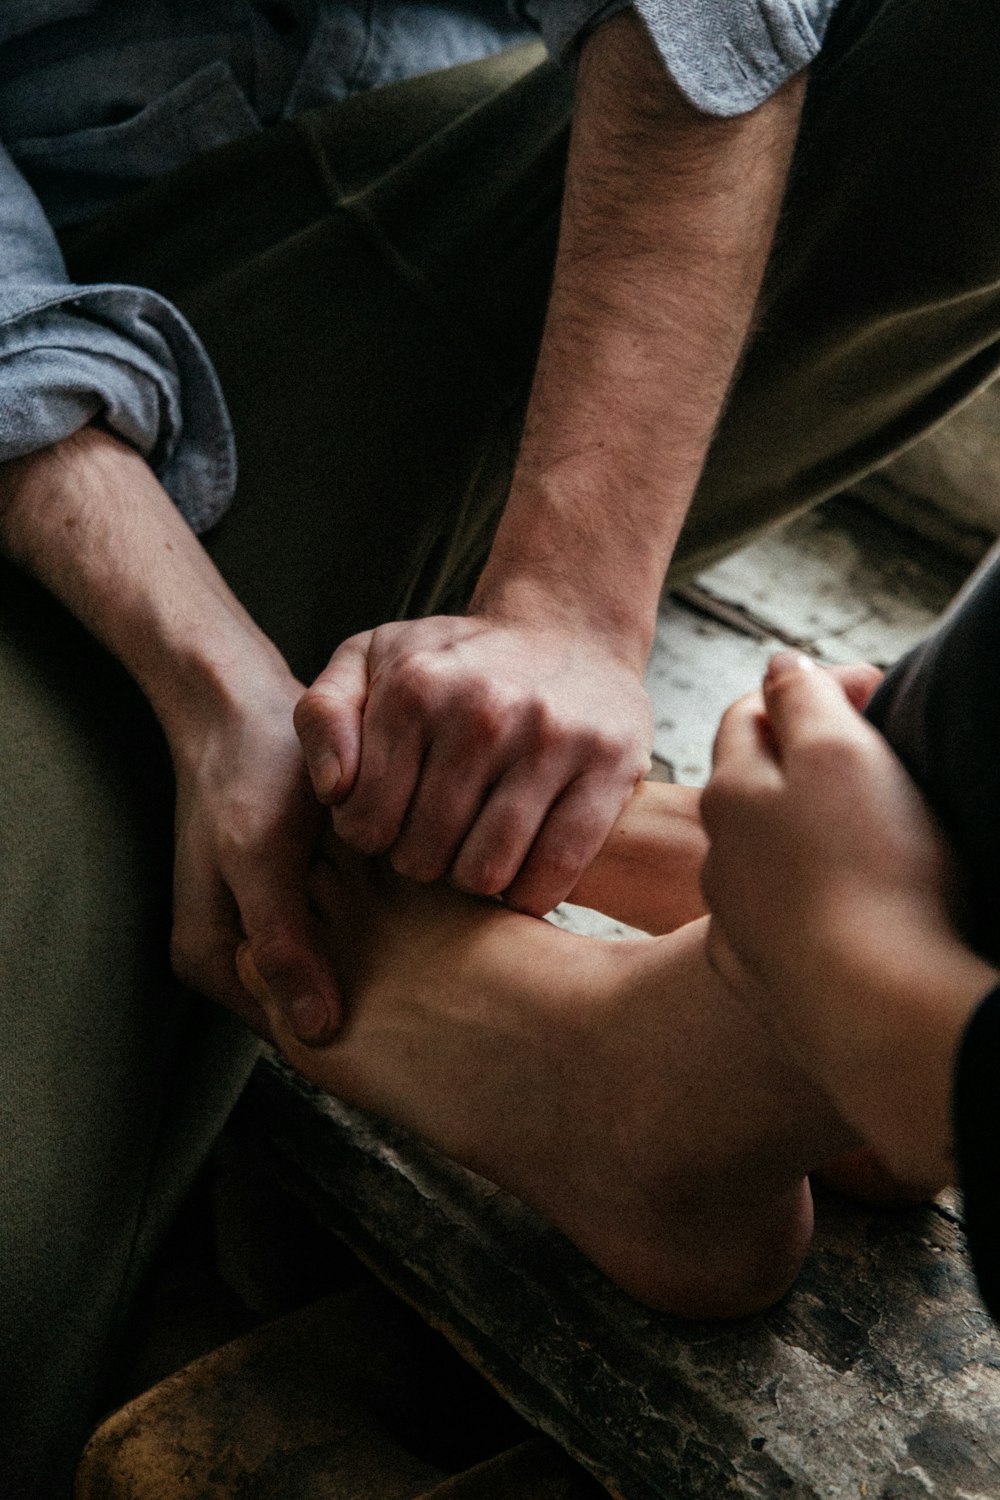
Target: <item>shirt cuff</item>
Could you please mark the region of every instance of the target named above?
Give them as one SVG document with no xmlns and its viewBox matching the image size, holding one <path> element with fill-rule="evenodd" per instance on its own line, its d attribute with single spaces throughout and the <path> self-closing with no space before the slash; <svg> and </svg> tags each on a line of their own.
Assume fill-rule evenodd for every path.
<svg viewBox="0 0 1000 1500">
<path fill-rule="evenodd" d="M 45 303 L 0 325 L 0 462 L 22 456 L 65 438 L 95 418 L 144 456 L 195 532 L 202 532 L 218 520 L 232 499 L 236 476 L 235 446 L 225 401 L 207 354 L 184 317 L 158 294 L 125 286 L 62 289 Z"/>
<path fill-rule="evenodd" d="M 758 106 L 817 56 L 837 0 L 634 0 L 634 7 L 644 23 L 669 74 L 690 103 L 704 113 L 721 117 L 738 116 Z M 520 0 L 523 16 L 539 28 L 550 53 L 557 62 L 571 64 L 582 41 L 599 24 L 626 8 L 627 0 Z"/>
<path fill-rule="evenodd" d="M 818 53 L 836 0 L 726 0 L 723 4 L 694 0 L 635 0 L 635 6 L 676 84 L 696 108 L 715 116 L 730 117 L 745 113 L 764 102 L 792 76 L 807 66 Z"/>
</svg>

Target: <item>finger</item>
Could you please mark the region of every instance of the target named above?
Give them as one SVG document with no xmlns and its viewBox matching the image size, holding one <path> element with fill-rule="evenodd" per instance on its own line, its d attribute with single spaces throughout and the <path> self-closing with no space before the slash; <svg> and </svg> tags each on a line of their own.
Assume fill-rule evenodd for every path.
<svg viewBox="0 0 1000 1500">
<path fill-rule="evenodd" d="M 756 691 L 738 700 L 723 714 L 713 745 L 711 775 L 700 799 L 701 822 L 711 843 L 728 831 L 731 837 L 734 816 L 742 823 L 750 812 L 759 817 L 760 810 L 782 786 L 783 778 L 776 754 L 774 738 L 766 716 L 762 694 Z M 702 890 L 711 905 L 706 880 L 707 869 L 702 870 Z"/>
<path fill-rule="evenodd" d="M 348 639 L 336 650 L 327 666 L 298 702 L 293 713 L 293 724 L 303 748 L 316 797 L 329 806 L 342 800 L 349 792 L 357 774 L 361 751 L 362 719 L 369 689 L 368 653 L 372 632 L 366 632 Z"/>
<path fill-rule="evenodd" d="M 798 652 L 782 652 L 772 659 L 764 678 L 763 690 L 765 710 L 780 758 L 799 752 L 807 745 L 815 746 L 839 739 L 855 739 L 862 723 L 840 684 L 830 673 L 819 668 L 815 662 Z"/>
<path fill-rule="evenodd" d="M 452 882 L 464 891 L 483 896 L 496 896 L 507 890 L 520 871 L 553 804 L 562 793 L 575 767 L 563 756 L 553 755 L 544 761 L 532 756 L 516 762 L 493 787 L 462 844 L 451 871 Z"/>
<path fill-rule="evenodd" d="M 567 787 L 551 807 L 533 844 L 517 875 L 505 890 L 505 903 L 533 916 L 542 916 L 566 898 L 576 885 L 582 872 L 596 856 L 633 789 L 633 783 L 609 782 L 606 773 L 591 771 L 580 776 Z"/>
<path fill-rule="evenodd" d="M 769 727 L 762 692 L 753 692 L 739 699 L 724 712 L 717 730 L 712 750 L 713 779 L 722 774 L 732 773 L 767 780 L 777 780 L 773 738 Z"/>
<path fill-rule="evenodd" d="M 467 736 L 445 730 L 428 748 L 403 826 L 391 852 L 391 862 L 397 873 L 424 882 L 441 879 L 451 870 L 460 850 L 483 809 L 484 803 L 502 770 L 504 746 L 482 747 L 471 756 Z"/>
<path fill-rule="evenodd" d="M 305 886 L 305 868 L 282 868 L 280 860 L 266 872 L 256 871 L 253 883 L 235 892 L 246 940 L 245 946 L 257 975 L 269 991 L 272 1001 L 285 1015 L 285 1024 L 304 1046 L 325 1046 L 332 1040 L 340 1023 L 341 1009 L 338 986 L 327 961 L 319 954 L 312 929 Z"/>
<path fill-rule="evenodd" d="M 294 1066 L 300 1059 L 306 1058 L 317 1049 L 304 1047 L 289 1025 L 285 1011 L 277 1004 L 271 991 L 254 963 L 249 943 L 243 943 L 236 951 L 236 970 L 241 984 L 260 1018 L 259 1033 L 281 1051 Z"/>
<path fill-rule="evenodd" d="M 350 794 L 332 811 L 335 834 L 356 851 L 369 856 L 384 854 L 394 843 L 403 825 L 421 773 L 428 730 L 428 721 L 412 709 L 406 697 L 385 687 L 372 692 L 364 713 L 360 760 L 356 778 Z"/>
<path fill-rule="evenodd" d="M 185 985 L 234 1011 L 256 1031 L 261 1032 L 263 1017 L 238 980 L 234 964 L 235 950 L 242 938 L 237 907 L 227 887 L 220 881 L 200 881 L 187 878 L 175 883 L 174 917 L 170 943 L 171 967 Z"/>
<path fill-rule="evenodd" d="M 832 667 L 827 669 L 841 687 L 853 707 L 860 713 L 864 711 L 875 691 L 884 679 L 884 673 L 878 668 L 870 664 L 859 663 Z"/>
</svg>

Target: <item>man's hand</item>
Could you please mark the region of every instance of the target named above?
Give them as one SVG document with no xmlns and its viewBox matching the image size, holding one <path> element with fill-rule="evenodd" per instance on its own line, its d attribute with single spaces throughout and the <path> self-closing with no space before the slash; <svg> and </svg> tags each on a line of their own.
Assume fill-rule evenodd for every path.
<svg viewBox="0 0 1000 1500">
<path fill-rule="evenodd" d="M 234 1009 L 260 1031 L 265 1018 L 236 978 L 237 946 L 249 939 L 251 955 L 302 1042 L 328 1041 L 340 1017 L 336 981 L 310 935 L 305 878 L 322 811 L 313 797 L 290 716 L 301 689 L 277 651 L 242 609 L 140 455 L 92 426 L 56 446 L 5 466 L 0 473 L 0 546 L 47 585 L 122 662 L 148 697 L 170 745 L 178 783 L 173 960 L 182 979 Z"/>
<path fill-rule="evenodd" d="M 365 854 L 388 853 L 397 872 L 428 882 L 449 875 L 456 885 L 483 896 L 504 894 L 509 904 L 539 916 L 566 896 L 600 847 L 649 762 L 652 714 L 637 670 L 612 655 L 604 643 L 555 623 L 519 622 L 474 615 L 389 624 L 346 641 L 296 708 L 295 717 L 319 800 L 331 804 L 336 834 Z"/>
<path fill-rule="evenodd" d="M 724 979 L 752 1002 L 805 1069 L 900 1179 L 914 1181 L 948 1176 L 951 1076 L 959 1035 L 977 1001 L 995 983 L 995 972 L 964 945 L 953 924 L 956 869 L 924 800 L 887 744 L 855 708 L 874 683 L 863 669 L 848 669 L 846 685 L 801 656 L 786 652 L 772 662 L 761 693 L 739 701 L 723 718 L 715 745 L 713 774 L 700 803 L 710 845 L 702 876 L 710 912 L 709 955 Z"/>
<path fill-rule="evenodd" d="M 344 645 L 301 704 L 297 719 L 318 795 L 335 806 L 335 829 L 363 851 L 390 850 L 397 869 L 426 880 L 446 873 L 473 892 L 498 893 L 533 914 L 546 910 L 571 890 L 647 764 L 651 722 L 641 683 L 663 579 L 749 326 L 774 229 L 798 123 L 804 81 L 794 80 L 746 118 L 725 121 L 700 114 L 679 94 L 635 12 L 624 12 L 596 28 L 583 46 L 553 288 L 512 489 L 467 618 L 390 625 Z"/>
<path fill-rule="evenodd" d="M 324 815 L 312 792 L 300 747 L 292 727 L 292 712 L 302 688 L 289 673 L 260 670 L 247 684 L 232 684 L 210 713 L 171 738 L 177 783 L 174 909 L 171 955 L 174 969 L 187 984 L 236 1010 L 260 1031 L 263 1018 L 253 1013 L 233 963 L 237 950 L 243 943 L 300 1040 L 316 1045 L 330 1041 L 339 1018 L 338 994 L 327 964 L 317 954 L 306 895 L 307 874 Z"/>
</svg>

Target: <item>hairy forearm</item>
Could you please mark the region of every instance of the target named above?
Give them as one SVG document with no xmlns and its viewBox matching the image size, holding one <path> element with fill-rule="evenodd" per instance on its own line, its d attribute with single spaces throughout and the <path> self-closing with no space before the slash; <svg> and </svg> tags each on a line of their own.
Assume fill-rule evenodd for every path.
<svg viewBox="0 0 1000 1500">
<path fill-rule="evenodd" d="M 0 468 L 0 549 L 37 578 L 117 656 L 143 689 L 172 741 L 182 739 L 205 711 L 216 711 L 221 703 L 264 669 L 278 673 L 285 669 L 280 657 L 238 603 L 142 458 L 116 439 L 91 426 L 66 441 Z"/>
<path fill-rule="evenodd" d="M 648 649 L 658 593 L 750 326 L 776 223 L 800 114 L 803 82 L 795 79 L 757 111 L 733 121 L 699 115 L 675 89 L 634 13 L 628 12 L 597 29 L 582 57 L 557 263 L 546 327 L 512 494 L 473 606 L 533 604 L 537 597 L 618 636 L 626 655 L 642 662 Z"/>
</svg>

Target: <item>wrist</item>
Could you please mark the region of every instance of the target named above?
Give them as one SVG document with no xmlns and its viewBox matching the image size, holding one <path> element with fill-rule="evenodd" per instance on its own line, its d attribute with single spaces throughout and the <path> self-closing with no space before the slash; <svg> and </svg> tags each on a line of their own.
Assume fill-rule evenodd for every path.
<svg viewBox="0 0 1000 1500">
<path fill-rule="evenodd" d="M 209 737 L 215 732 L 231 730 L 242 719 L 265 716 L 278 710 L 291 721 L 292 710 L 304 690 L 274 646 L 255 628 L 217 622 L 215 630 L 195 638 L 168 641 L 148 658 L 145 672 L 136 674 L 164 732 L 177 769 L 196 761 Z"/>
<path fill-rule="evenodd" d="M 836 1027 L 837 1004 L 829 1006 L 830 1031 L 824 1042 L 832 1084 L 830 1093 L 848 1121 L 864 1136 L 895 1175 L 905 1181 L 954 1179 L 952 1097 L 955 1067 L 962 1035 L 980 1001 L 998 981 L 997 970 L 973 953 L 950 931 L 928 937 L 924 931 L 910 943 L 899 942 L 892 953 L 883 952 L 880 964 L 860 964 L 850 984 L 857 1025 Z M 858 994 L 866 996 L 863 1009 L 857 1006 Z"/>
<path fill-rule="evenodd" d="M 641 678 L 644 673 L 655 631 L 661 579 L 651 569 L 648 587 L 629 589 L 620 583 L 610 565 L 596 572 L 589 566 L 569 567 L 570 557 L 556 556 L 541 546 L 529 560 L 501 544 L 494 548 L 473 593 L 467 612 L 517 625 L 545 628 L 566 634 L 610 656 Z"/>
<path fill-rule="evenodd" d="M 36 576 L 119 659 L 148 698 L 177 757 L 213 723 L 232 718 L 240 703 L 291 695 L 299 690 L 281 656 L 234 596 L 142 457 L 112 436 L 92 426 L 51 447 L 0 469 L 0 542 L 15 562 Z"/>
</svg>

